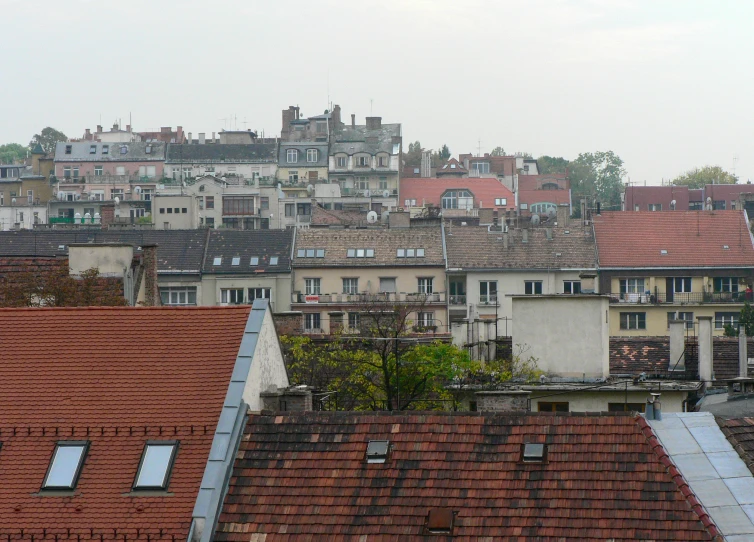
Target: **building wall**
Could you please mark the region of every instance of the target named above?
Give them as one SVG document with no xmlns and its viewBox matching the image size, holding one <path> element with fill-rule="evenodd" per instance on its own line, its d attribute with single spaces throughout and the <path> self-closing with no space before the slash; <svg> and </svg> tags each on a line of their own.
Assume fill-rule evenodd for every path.
<svg viewBox="0 0 754 542">
<path fill-rule="evenodd" d="M 396 277 L 396 291 L 406 293 L 418 293 L 418 277 L 433 277 L 433 292 L 446 292 L 444 269 L 437 267 L 408 267 L 404 268 L 392 267 L 368 268 L 350 267 L 324 268 L 298 268 L 294 270 L 294 292 L 305 293 L 305 278 L 321 278 L 321 294 L 339 294 L 343 292 L 342 278 L 359 278 L 358 285 L 359 292 L 375 294 L 379 292 L 380 277 L 388 278 Z"/>
<path fill-rule="evenodd" d="M 0 207 L 0 231 L 6 231 L 14 228 L 17 223 L 21 229 L 32 229 L 35 223 L 42 224 L 47 222 L 48 209 L 46 205 L 12 205 L 6 204 Z"/>
<path fill-rule="evenodd" d="M 164 176 L 168 178 L 179 179 L 183 173 L 184 178 L 192 178 L 207 174 L 214 175 L 218 177 L 229 176 L 237 176 L 246 179 L 251 179 L 254 177 L 275 177 L 277 169 L 277 164 L 273 163 L 193 163 L 185 162 L 182 164 L 174 164 L 166 163 L 164 169 Z"/>
<path fill-rule="evenodd" d="M 260 393 L 266 390 L 272 385 L 282 388 L 288 387 L 289 383 L 281 348 L 275 328 L 271 310 L 265 310 L 261 328 L 259 333 L 243 395 L 243 399 L 248 405 L 251 411 L 260 411 L 262 407 Z M 257 312 L 256 308 L 252 313 L 250 318 L 254 318 Z"/>
<path fill-rule="evenodd" d="M 284 185 L 289 182 L 289 176 L 291 171 L 298 171 L 298 183 L 301 183 L 305 185 L 312 181 L 309 180 L 309 171 L 317 171 L 318 180 L 328 180 L 328 167 L 307 167 L 305 162 L 297 164 L 295 167 L 292 165 L 279 165 L 276 174 L 278 180 Z"/>
<path fill-rule="evenodd" d="M 90 269 L 97 268 L 102 276 L 123 277 L 127 270 L 131 268 L 135 248 L 131 245 L 121 245 L 101 244 L 99 245 L 81 246 L 69 245 L 69 263 L 71 275 L 79 275 Z"/>
<path fill-rule="evenodd" d="M 102 175 L 120 175 L 117 168 L 122 167 L 125 169 L 124 175 L 133 176 L 140 176 L 140 166 L 155 166 L 155 174 L 154 178 L 158 179 L 163 177 L 164 161 L 153 160 L 149 161 L 75 161 L 68 162 L 60 160 L 55 162 L 55 176 L 59 179 L 64 179 L 64 171 L 66 167 L 71 167 L 71 176 L 73 176 L 73 167 L 79 167 L 79 177 L 86 176 L 96 177 L 94 173 L 95 166 L 102 166 L 103 171 Z"/>
<path fill-rule="evenodd" d="M 512 298 L 514 329 L 512 336 L 513 344 L 529 348 L 524 355 L 536 357 L 538 368 L 546 373 L 566 377 L 600 378 L 609 376 L 608 298 L 604 296 L 592 295 L 544 296 L 517 296 Z"/>
<path fill-rule="evenodd" d="M 692 312 L 695 325 L 699 316 L 708 316 L 713 318 L 713 334 L 717 336 L 724 336 L 724 328 L 715 328 L 715 312 L 723 312 L 740 313 L 744 304 L 709 304 L 701 305 L 697 304 L 691 305 L 667 304 L 653 305 L 631 304 L 611 304 L 610 309 L 610 336 L 669 336 L 667 317 L 668 312 Z M 621 329 L 620 325 L 621 313 L 637 313 L 645 313 L 646 329 Z M 696 333 L 696 328 L 687 331 L 692 335 Z"/>
<path fill-rule="evenodd" d="M 644 391 L 628 391 L 628 398 L 626 402 L 626 393 L 621 391 L 575 392 L 552 396 L 555 391 L 534 391 L 531 395 L 531 410 L 537 412 L 539 401 L 546 402 L 569 402 L 569 412 L 603 412 L 608 411 L 608 403 L 638 403 L 645 404 L 650 395 L 650 389 Z M 682 391 L 673 391 L 662 389 L 661 399 L 663 412 L 683 412 L 683 401 L 688 398 L 688 392 Z"/>
<path fill-rule="evenodd" d="M 198 202 L 195 197 L 186 195 L 182 196 L 165 196 L 157 195 L 152 202 L 153 207 L 152 214 L 155 229 L 194 229 L 199 226 L 198 215 Z M 172 209 L 172 213 L 167 212 Z"/>
<path fill-rule="evenodd" d="M 203 274 L 202 279 L 201 298 L 197 296 L 197 303 L 207 306 L 221 305 L 221 289 L 235 289 L 240 288 L 244 289 L 244 302 L 248 302 L 248 288 L 271 288 L 271 304 L 273 312 L 282 312 L 289 311 L 291 307 L 291 274 L 274 275 L 270 274 L 261 274 L 248 276 L 240 275 L 225 275 Z"/>
</svg>

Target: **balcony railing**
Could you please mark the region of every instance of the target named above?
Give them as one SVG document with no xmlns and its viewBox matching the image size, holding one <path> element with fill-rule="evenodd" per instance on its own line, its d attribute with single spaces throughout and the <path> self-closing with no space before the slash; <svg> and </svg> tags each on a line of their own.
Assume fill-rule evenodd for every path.
<svg viewBox="0 0 754 542">
<path fill-rule="evenodd" d="M 429 294 L 396 292 L 371 294 L 366 293 L 348 294 L 341 293 L 329 294 L 306 294 L 295 292 L 292 297 L 292 303 L 317 304 L 350 304 L 390 302 L 396 303 L 400 302 L 407 303 L 445 303 L 445 292 L 436 292 Z"/>
<path fill-rule="evenodd" d="M 466 305 L 467 300 L 467 296 L 465 295 L 450 295 L 449 298 L 449 304 L 452 305 Z"/>
<path fill-rule="evenodd" d="M 496 295 L 480 295 L 479 305 L 490 305 L 494 306 L 499 304 L 498 296 Z"/>
<path fill-rule="evenodd" d="M 704 292 L 676 293 L 669 294 L 657 292 L 652 294 L 644 293 L 645 294 L 631 293 L 610 294 L 610 303 L 627 304 L 646 304 L 650 305 L 667 304 L 681 305 L 710 303 L 708 304 L 743 303 L 747 300 L 752 301 L 752 294 L 744 292 Z"/>
<path fill-rule="evenodd" d="M 76 177 L 57 177 L 59 184 L 123 184 L 136 183 L 157 184 L 163 182 L 156 177 L 151 177 L 135 175 L 104 175 L 83 175 Z"/>
</svg>

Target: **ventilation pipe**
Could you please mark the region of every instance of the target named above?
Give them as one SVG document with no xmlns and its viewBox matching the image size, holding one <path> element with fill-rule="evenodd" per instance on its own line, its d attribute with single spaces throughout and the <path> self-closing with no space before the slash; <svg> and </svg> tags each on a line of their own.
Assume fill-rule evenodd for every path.
<svg viewBox="0 0 754 542">
<path fill-rule="evenodd" d="M 748 363 L 747 340 L 745 326 L 741 324 L 739 331 L 739 376 L 744 378 L 748 378 Z"/>
<path fill-rule="evenodd" d="M 686 324 L 686 320 L 672 320 L 669 322 L 670 334 L 670 348 L 669 371 L 685 371 L 685 338 L 684 329 Z"/>
<path fill-rule="evenodd" d="M 648 420 L 662 420 L 662 407 L 660 399 L 661 393 L 651 393 L 649 398 L 648 398 L 645 410 L 645 418 Z"/>
<path fill-rule="evenodd" d="M 707 387 L 713 378 L 713 369 L 712 358 L 713 354 L 712 337 L 712 316 L 697 316 L 699 328 L 698 343 L 699 378 L 703 381 L 704 386 Z"/>
</svg>

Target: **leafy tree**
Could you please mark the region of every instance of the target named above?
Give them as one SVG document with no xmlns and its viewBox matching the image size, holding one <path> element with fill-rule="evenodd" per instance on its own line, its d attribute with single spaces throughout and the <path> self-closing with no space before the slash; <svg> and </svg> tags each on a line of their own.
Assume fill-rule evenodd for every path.
<svg viewBox="0 0 754 542">
<path fill-rule="evenodd" d="M 729 324 L 725 325 L 724 330 L 724 334 L 727 336 L 738 336 L 740 327 L 743 326 L 745 331 L 746 336 L 754 336 L 754 309 L 751 305 L 749 300 L 746 300 L 743 308 L 740 313 L 738 327 L 735 327 Z"/>
<path fill-rule="evenodd" d="M 624 187 L 622 179 L 625 174 L 622 159 L 612 151 L 600 151 L 593 153 L 581 153 L 569 166 L 569 176 L 575 199 L 585 196 L 590 196 L 601 202 L 603 209 L 620 209 L 621 196 Z"/>
<path fill-rule="evenodd" d="M 682 186 L 687 186 L 691 189 L 697 189 L 702 188 L 708 184 L 735 184 L 738 179 L 733 175 L 725 171 L 720 166 L 703 166 L 705 167 L 692 169 L 674 179 L 671 184 Z"/>
<path fill-rule="evenodd" d="M 540 174 L 554 174 L 558 173 L 565 174 L 569 165 L 569 161 L 562 157 L 555 157 L 544 155 L 537 158 L 538 168 Z"/>
<path fill-rule="evenodd" d="M 493 156 L 504 156 L 506 155 L 503 147 L 501 146 L 497 146 L 491 151 L 490 155 Z"/>
<path fill-rule="evenodd" d="M 27 156 L 27 148 L 17 143 L 8 143 L 10 144 L 0 145 L 0 163 L 5 164 L 11 164 L 22 161 Z"/>
<path fill-rule="evenodd" d="M 45 153 L 54 153 L 56 142 L 64 142 L 68 140 L 67 136 L 63 133 L 51 127 L 46 127 L 39 134 L 35 134 L 30 142 L 29 147 L 33 148 L 38 144 L 41 146 Z"/>
<path fill-rule="evenodd" d="M 408 150 L 403 153 L 403 159 L 406 166 L 415 167 L 419 167 L 421 163 L 421 151 L 422 147 L 420 141 L 416 141 L 412 143 L 409 143 Z"/>
<path fill-rule="evenodd" d="M 443 144 L 441 148 L 437 153 L 440 163 L 445 162 L 451 157 L 451 153 L 447 144 Z"/>
</svg>

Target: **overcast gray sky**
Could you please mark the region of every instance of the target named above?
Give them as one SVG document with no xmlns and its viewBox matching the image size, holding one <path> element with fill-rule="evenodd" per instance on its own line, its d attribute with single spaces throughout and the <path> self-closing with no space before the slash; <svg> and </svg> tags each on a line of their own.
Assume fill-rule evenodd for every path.
<svg viewBox="0 0 754 542">
<path fill-rule="evenodd" d="M 135 130 L 181 125 L 189 132 L 210 132 L 237 126 L 263 130 L 267 136 L 280 133 L 281 109 L 297 103 L 305 115 L 321 114 L 331 101 L 342 106 L 346 120 L 355 112 L 360 123 L 371 111 L 385 122 L 403 122 L 404 145 L 416 140 L 433 149 L 447 142 L 453 154 L 495 148 L 575 158 L 580 151 L 613 150 L 623 158 L 631 181 L 656 184 L 696 166 L 717 165 L 754 181 L 753 126 L 754 1 L 469 0 L 238 0 L 125 0 L 0 0 L 3 28 L 0 142 L 26 142 L 47 124 L 78 138 L 86 128 L 132 117 Z"/>
</svg>

